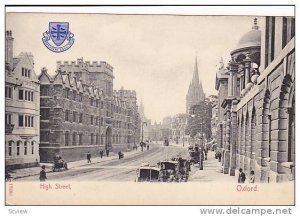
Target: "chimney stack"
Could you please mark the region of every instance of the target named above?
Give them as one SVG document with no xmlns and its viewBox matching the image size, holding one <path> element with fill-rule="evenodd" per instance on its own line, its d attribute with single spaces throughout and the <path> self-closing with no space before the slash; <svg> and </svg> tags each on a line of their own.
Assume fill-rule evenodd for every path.
<svg viewBox="0 0 300 216">
<path fill-rule="evenodd" d="M 9 66 L 9 70 L 12 70 L 13 66 L 13 42 L 14 38 L 12 36 L 12 32 L 13 31 L 9 30 L 7 32 L 6 30 L 5 41 L 5 61 Z"/>
</svg>

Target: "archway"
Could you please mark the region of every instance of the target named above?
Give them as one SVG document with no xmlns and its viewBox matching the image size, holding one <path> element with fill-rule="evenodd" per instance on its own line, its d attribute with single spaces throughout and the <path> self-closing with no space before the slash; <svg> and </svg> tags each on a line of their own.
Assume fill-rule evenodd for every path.
<svg viewBox="0 0 300 216">
<path fill-rule="evenodd" d="M 111 147 L 112 139 L 112 128 L 110 127 L 109 126 L 106 130 L 106 138 L 105 142 L 106 140 L 105 145 L 105 149 L 109 149 L 107 148 Z"/>
</svg>

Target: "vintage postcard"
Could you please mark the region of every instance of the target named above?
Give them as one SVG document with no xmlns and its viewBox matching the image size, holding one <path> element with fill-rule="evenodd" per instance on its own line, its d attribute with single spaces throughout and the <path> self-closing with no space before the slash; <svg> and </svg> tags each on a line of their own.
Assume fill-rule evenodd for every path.
<svg viewBox="0 0 300 216">
<path fill-rule="evenodd" d="M 241 7 L 238 14 L 204 14 L 195 10 L 193 14 L 177 13 L 127 13 L 101 12 L 101 7 L 95 7 L 93 12 L 85 11 L 79 7 L 66 8 L 65 12 L 44 9 L 39 12 L 28 7 L 24 11 L 8 7 L 5 16 L 5 163 L 6 205 L 295 205 L 295 26 L 294 7 L 290 6 L 292 13 L 274 14 L 270 5 L 267 14 L 248 13 Z M 175 11 L 181 7 L 173 7 Z"/>
</svg>

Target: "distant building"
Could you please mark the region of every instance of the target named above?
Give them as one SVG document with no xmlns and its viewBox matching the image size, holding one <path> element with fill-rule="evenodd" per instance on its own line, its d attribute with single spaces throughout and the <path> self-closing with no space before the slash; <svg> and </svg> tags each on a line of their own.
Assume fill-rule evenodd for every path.
<svg viewBox="0 0 300 216">
<path fill-rule="evenodd" d="M 140 140 L 147 141 L 149 141 L 149 128 L 151 124 L 151 120 L 146 117 L 144 109 L 144 106 L 141 100 L 138 110 L 141 120 L 141 124 L 140 128 L 141 128 L 140 136 L 141 136 Z"/>
<path fill-rule="evenodd" d="M 84 159 L 88 151 L 92 154 L 97 155 L 101 149 L 108 149 L 112 151 L 131 149 L 139 135 L 139 128 L 140 120 L 137 112 L 136 97 L 136 92 L 122 89 L 118 91 L 113 91 L 113 68 L 105 62 L 92 62 L 83 62 L 83 59 L 78 59 L 77 62 L 63 62 L 65 63 L 58 62 L 57 69 L 57 73 L 52 78 L 44 67 L 39 78 L 41 85 L 41 101 L 40 105 L 41 113 L 41 142 L 40 149 L 41 161 L 45 162 L 53 160 L 54 155 L 59 154 L 68 161 Z"/>
<path fill-rule="evenodd" d="M 247 175 L 254 170 L 256 182 L 281 182 L 294 180 L 295 174 L 295 17 L 264 17 L 260 31 L 255 18 L 253 28 L 243 36 L 231 53 L 232 60 L 228 63 L 228 69 L 225 69 L 222 62 L 216 78 L 216 88 L 219 92 L 218 115 L 218 148 L 222 151 L 223 157 L 222 165 L 224 174 L 235 175 L 238 169 L 242 168 Z"/>
<path fill-rule="evenodd" d="M 5 40 L 5 166 L 11 169 L 38 166 L 40 161 L 39 154 L 39 144 L 40 140 L 39 133 L 39 118 L 40 114 L 39 109 L 39 83 L 34 70 L 34 62 L 32 54 L 27 52 L 21 53 L 16 57 L 13 57 L 13 43 L 14 39 L 12 35 L 12 31 L 6 31 Z"/>
<path fill-rule="evenodd" d="M 176 143 L 176 144 L 181 143 L 187 142 L 188 138 L 188 136 L 184 133 L 186 132 L 187 120 L 187 115 L 185 114 L 177 114 L 172 118 L 171 129 L 171 135 L 172 141 Z"/>
<path fill-rule="evenodd" d="M 188 114 L 191 106 L 198 104 L 200 101 L 204 101 L 205 99 L 205 95 L 203 91 L 202 83 L 201 81 L 199 82 L 198 66 L 197 61 L 197 57 L 195 61 L 195 62 L 193 78 L 189 86 L 188 92 L 186 96 L 186 114 Z"/>
</svg>

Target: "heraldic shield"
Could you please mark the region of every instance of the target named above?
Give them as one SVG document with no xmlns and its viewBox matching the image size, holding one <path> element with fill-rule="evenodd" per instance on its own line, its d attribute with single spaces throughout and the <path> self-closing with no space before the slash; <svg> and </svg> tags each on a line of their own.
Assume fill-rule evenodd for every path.
<svg viewBox="0 0 300 216">
<path fill-rule="evenodd" d="M 67 22 L 50 22 L 49 25 L 49 30 L 51 38 L 53 42 L 56 46 L 59 46 L 64 43 L 64 42 L 67 37 L 69 30 L 69 23 Z"/>
</svg>

